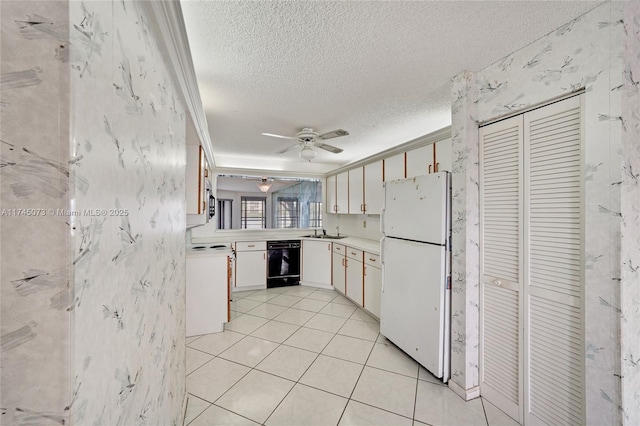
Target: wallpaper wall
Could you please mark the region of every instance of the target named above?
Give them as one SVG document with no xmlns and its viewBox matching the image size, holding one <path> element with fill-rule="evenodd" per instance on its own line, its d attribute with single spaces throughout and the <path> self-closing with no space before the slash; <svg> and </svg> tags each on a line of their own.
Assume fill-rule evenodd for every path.
<svg viewBox="0 0 640 426">
<path fill-rule="evenodd" d="M 623 59 L 621 124 L 622 132 L 621 232 L 621 322 L 622 404 L 625 423 L 631 425 L 640 424 L 640 206 L 640 29 L 640 2 L 628 1 L 624 5 Z"/>
<path fill-rule="evenodd" d="M 0 223 L 2 275 L 1 280 L 1 423 L 15 425 L 64 424 L 129 425 L 181 424 L 186 397 L 184 340 L 185 296 L 185 111 L 140 2 L 100 2 L 4 1 L 0 3 L 2 16 L 1 141 L 2 214 Z"/>
<path fill-rule="evenodd" d="M 622 421 L 632 425 L 630 413 L 621 405 L 619 340 L 621 267 L 620 258 L 621 203 L 620 194 L 623 170 L 621 153 L 622 123 L 620 110 L 623 85 L 622 43 L 626 25 L 628 35 L 630 23 L 623 20 L 623 2 L 606 3 L 493 65 L 476 73 L 464 73 L 454 78 L 452 100 L 452 126 L 454 159 L 453 196 L 454 239 L 453 270 L 454 277 L 452 307 L 452 366 L 454 383 L 466 390 L 472 390 L 478 386 L 479 252 L 478 161 L 477 123 L 542 103 L 581 88 L 585 88 L 585 218 L 585 263 L 586 414 L 588 424 L 614 424 Z M 637 198 L 627 210 L 638 215 Z M 637 340 L 638 318 L 636 305 L 633 323 Z M 637 179 L 629 176 L 626 180 L 632 186 Z M 631 332 L 631 326 L 623 337 L 623 344 Z M 637 25 L 637 13 L 633 25 Z"/>
<path fill-rule="evenodd" d="M 0 133 L 0 180 L 1 184 L 0 247 L 0 298 L 1 302 L 0 391 L 1 423 L 8 425 L 39 424 L 59 424 L 69 416 L 66 407 L 70 404 L 70 320 L 69 265 L 70 249 L 69 227 L 65 216 L 52 214 L 49 210 L 65 209 L 69 207 L 68 105 L 69 73 L 65 58 L 68 45 L 68 6 L 66 2 L 42 1 L 1 1 L 0 6 L 1 24 Z"/>
<path fill-rule="evenodd" d="M 73 382 L 72 423 L 98 425 L 181 424 L 185 397 L 185 186 L 185 111 L 167 66 L 152 34 L 141 2 L 87 2 L 69 2 L 71 47 L 71 173 L 74 211 L 100 212 L 70 218 L 72 228 L 74 307 L 72 320 Z"/>
</svg>

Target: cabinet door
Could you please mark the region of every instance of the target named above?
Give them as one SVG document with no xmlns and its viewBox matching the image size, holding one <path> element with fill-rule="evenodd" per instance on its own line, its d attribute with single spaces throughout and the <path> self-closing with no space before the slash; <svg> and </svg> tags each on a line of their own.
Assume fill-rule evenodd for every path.
<svg viewBox="0 0 640 426">
<path fill-rule="evenodd" d="M 349 181 L 348 172 L 344 172 L 336 175 L 336 203 L 337 207 L 335 212 L 345 214 L 349 213 L 349 188 L 348 183 Z"/>
<path fill-rule="evenodd" d="M 384 181 L 389 181 L 394 180 L 401 179 L 405 178 L 405 154 L 401 153 L 391 157 L 384 159 Z"/>
<path fill-rule="evenodd" d="M 380 318 L 380 310 L 381 288 L 382 280 L 381 269 L 367 264 L 365 264 L 364 269 L 364 308 L 377 317 Z"/>
<path fill-rule="evenodd" d="M 345 295 L 348 297 L 361 307 L 363 306 L 363 262 L 350 258 L 346 258 L 346 288 Z"/>
<path fill-rule="evenodd" d="M 433 145 L 429 144 L 430 145 L 423 146 L 407 152 L 407 156 L 406 160 L 407 166 L 407 177 L 421 176 L 429 173 L 429 166 L 431 166 L 431 171 L 433 171 Z"/>
<path fill-rule="evenodd" d="M 302 270 L 302 282 L 309 283 L 327 285 L 331 285 L 332 276 L 331 271 L 332 251 L 330 242 L 322 241 L 303 240 L 302 245 L 302 257 L 303 261 Z"/>
<path fill-rule="evenodd" d="M 245 251 L 247 252 L 238 251 L 237 254 L 236 265 L 235 284 L 235 288 L 259 286 L 266 287 L 266 267 L 267 263 L 266 258 L 266 251 Z"/>
<path fill-rule="evenodd" d="M 345 271 L 346 267 L 345 258 L 344 254 L 333 252 L 332 280 L 334 288 L 344 294 L 345 292 Z"/>
<path fill-rule="evenodd" d="M 364 170 L 362 166 L 348 171 L 349 205 L 349 214 L 357 214 L 364 213 L 364 205 L 365 201 L 364 196 Z"/>
<path fill-rule="evenodd" d="M 452 156 L 452 143 L 451 139 L 446 139 L 436 143 L 436 161 L 438 164 L 438 171 L 452 171 L 452 165 L 453 161 Z"/>
<path fill-rule="evenodd" d="M 326 177 L 326 186 L 325 184 L 326 192 L 326 200 L 325 198 L 326 212 L 329 213 L 336 213 L 336 206 L 337 202 L 336 195 L 336 175 Z"/>
<path fill-rule="evenodd" d="M 364 166 L 364 193 L 365 213 L 370 214 L 380 214 L 382 207 L 384 195 L 383 180 L 383 166 L 382 161 L 378 161 Z"/>
</svg>

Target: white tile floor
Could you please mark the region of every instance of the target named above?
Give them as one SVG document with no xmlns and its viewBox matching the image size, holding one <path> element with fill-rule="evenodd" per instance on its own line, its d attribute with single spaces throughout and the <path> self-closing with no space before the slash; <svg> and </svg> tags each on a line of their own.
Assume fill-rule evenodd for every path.
<svg viewBox="0 0 640 426">
<path fill-rule="evenodd" d="M 499 425 L 512 426 L 517 424 L 484 399 L 465 402 L 380 334 L 378 321 L 334 291 L 297 286 L 293 287 L 233 293 L 232 320 L 222 333 L 187 338 L 187 387 L 189 399 L 185 424 L 192 426 L 213 425 L 408 425 Z"/>
</svg>

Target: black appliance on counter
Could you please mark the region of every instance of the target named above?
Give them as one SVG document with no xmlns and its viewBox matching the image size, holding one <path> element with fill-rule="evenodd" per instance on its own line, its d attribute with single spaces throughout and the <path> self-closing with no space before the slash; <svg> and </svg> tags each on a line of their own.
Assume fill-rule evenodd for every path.
<svg viewBox="0 0 640 426">
<path fill-rule="evenodd" d="M 300 258 L 301 244 L 300 240 L 287 240 L 285 241 L 267 241 L 268 265 L 267 288 L 281 287 L 286 286 L 299 285 L 300 279 Z"/>
</svg>

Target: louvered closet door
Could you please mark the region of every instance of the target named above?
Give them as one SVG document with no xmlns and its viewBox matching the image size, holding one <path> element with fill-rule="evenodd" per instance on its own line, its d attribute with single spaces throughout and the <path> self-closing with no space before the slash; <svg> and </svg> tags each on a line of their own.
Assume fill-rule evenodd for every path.
<svg viewBox="0 0 640 426">
<path fill-rule="evenodd" d="M 581 95 L 524 114 L 525 204 L 525 222 L 527 226 L 524 239 L 526 276 L 524 289 L 525 305 L 525 424 L 570 425 L 584 425 L 583 378 L 582 273 L 583 267 L 581 246 L 582 232 L 581 165 Z"/>
<path fill-rule="evenodd" d="M 522 341 L 521 329 L 522 319 L 521 310 L 522 264 L 522 196 L 523 190 L 522 115 L 480 129 L 480 162 L 481 248 L 480 325 L 481 329 L 480 350 L 480 384 L 482 396 L 518 421 L 522 422 Z"/>
</svg>

